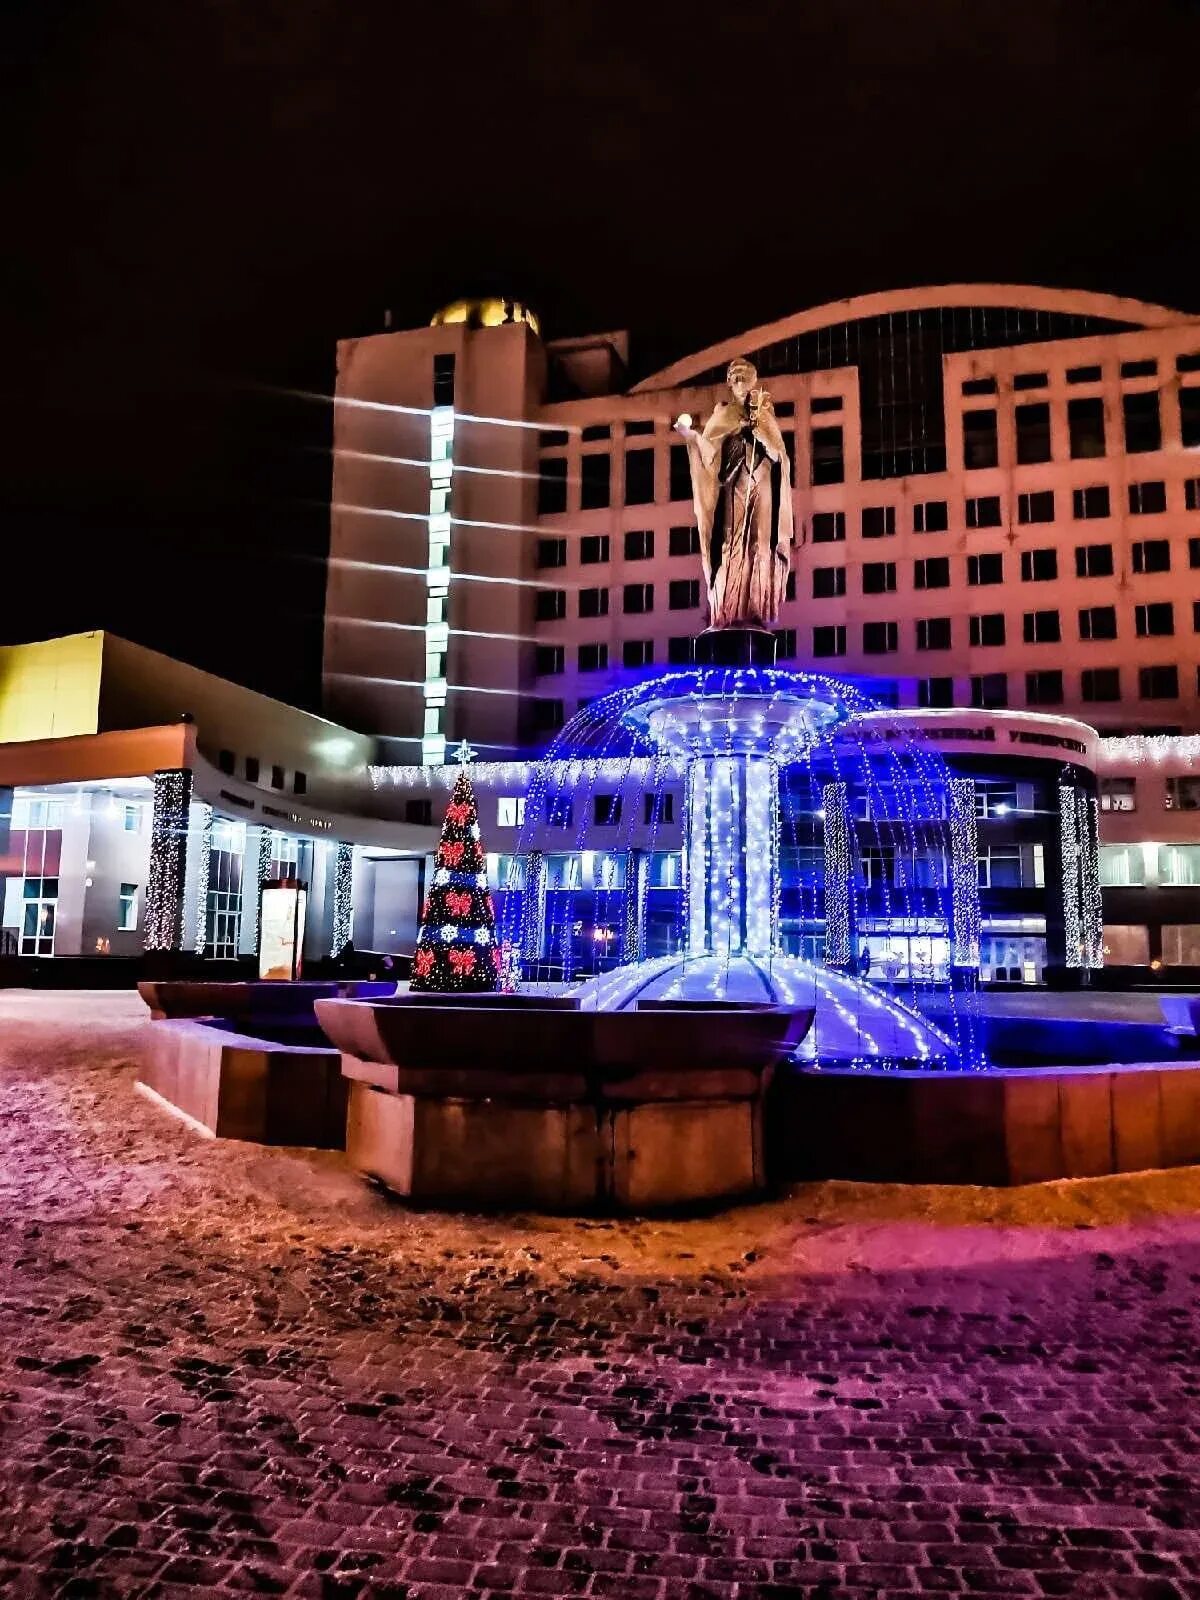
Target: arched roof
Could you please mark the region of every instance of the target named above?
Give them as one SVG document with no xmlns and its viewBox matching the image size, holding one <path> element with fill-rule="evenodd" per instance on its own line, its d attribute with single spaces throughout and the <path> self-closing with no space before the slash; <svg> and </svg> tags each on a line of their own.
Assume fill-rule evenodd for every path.
<svg viewBox="0 0 1200 1600">
<path fill-rule="evenodd" d="M 679 360 L 634 385 L 634 394 L 685 385 L 736 356 L 823 328 L 867 318 L 939 308 L 1004 308 L 1090 318 L 1111 322 L 1119 328 L 1139 327 L 1158 328 L 1198 321 L 1195 316 L 1152 303 L 1093 291 L 1056 289 L 1029 285 L 965 283 L 880 291 L 831 302 L 749 330 Z"/>
</svg>

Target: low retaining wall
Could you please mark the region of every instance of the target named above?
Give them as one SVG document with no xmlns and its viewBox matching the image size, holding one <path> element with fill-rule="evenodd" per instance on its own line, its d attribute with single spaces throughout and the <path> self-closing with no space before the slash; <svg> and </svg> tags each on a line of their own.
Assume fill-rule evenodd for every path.
<svg viewBox="0 0 1200 1600">
<path fill-rule="evenodd" d="M 1200 1063 L 1096 1067 L 995 1070 L 979 1074 L 792 1071 L 776 1076 L 767 1110 L 766 1133 L 769 1171 L 777 1178 L 839 1178 L 855 1180 L 1010 1185 L 1200 1164 Z"/>
<path fill-rule="evenodd" d="M 331 1048 L 277 1044 L 193 1020 L 158 1020 L 149 1025 L 139 1081 L 155 1094 L 218 1136 L 278 1145 L 298 1145 L 340 1149 L 345 1141 L 346 1095 L 339 1053 Z"/>
</svg>

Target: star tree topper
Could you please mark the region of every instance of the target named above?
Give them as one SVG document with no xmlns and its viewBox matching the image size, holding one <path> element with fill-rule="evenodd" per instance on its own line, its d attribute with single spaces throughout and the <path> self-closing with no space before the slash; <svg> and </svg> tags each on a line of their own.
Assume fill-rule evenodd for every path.
<svg viewBox="0 0 1200 1600">
<path fill-rule="evenodd" d="M 454 760 L 462 767 L 468 766 L 474 759 L 477 753 L 464 737 L 454 752 Z"/>
</svg>

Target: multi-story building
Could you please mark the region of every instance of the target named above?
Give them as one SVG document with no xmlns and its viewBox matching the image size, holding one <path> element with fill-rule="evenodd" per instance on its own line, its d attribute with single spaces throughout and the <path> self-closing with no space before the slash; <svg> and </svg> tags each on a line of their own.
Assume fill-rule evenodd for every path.
<svg viewBox="0 0 1200 1600">
<path fill-rule="evenodd" d="M 778 629 L 781 660 L 871 680 L 878 696 L 901 707 L 1053 708 L 1107 731 L 1192 729 L 1200 708 L 1200 319 L 1125 298 L 1015 286 L 958 285 L 873 295 L 831 304 L 742 334 L 631 384 L 625 333 L 544 344 L 529 313 L 509 303 L 458 303 L 428 328 L 346 341 L 339 348 L 325 677 L 330 711 L 381 736 L 396 760 L 437 758 L 447 737 L 505 755 L 539 743 L 586 701 L 646 666 L 686 662 L 705 619 L 686 451 L 671 427 L 680 412 L 706 414 L 721 391 L 729 358 L 748 354 L 771 393 L 792 452 L 797 535 L 791 589 Z"/>
</svg>

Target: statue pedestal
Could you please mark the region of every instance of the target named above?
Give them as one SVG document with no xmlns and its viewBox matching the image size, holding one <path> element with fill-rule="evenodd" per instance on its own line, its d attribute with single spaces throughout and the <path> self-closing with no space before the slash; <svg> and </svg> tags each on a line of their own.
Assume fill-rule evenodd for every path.
<svg viewBox="0 0 1200 1600">
<path fill-rule="evenodd" d="M 776 662 L 776 640 L 774 634 L 764 629 L 748 627 L 744 628 L 710 628 L 697 637 L 695 644 L 695 661 L 698 666 L 750 667 L 772 668 Z"/>
</svg>

